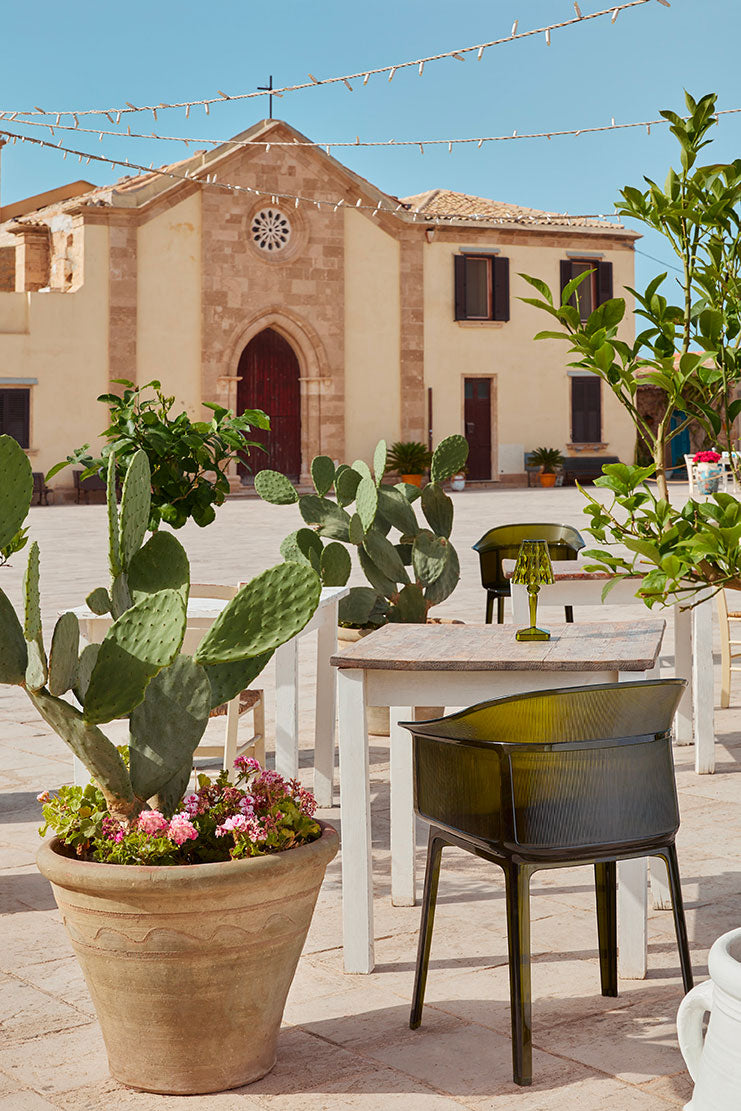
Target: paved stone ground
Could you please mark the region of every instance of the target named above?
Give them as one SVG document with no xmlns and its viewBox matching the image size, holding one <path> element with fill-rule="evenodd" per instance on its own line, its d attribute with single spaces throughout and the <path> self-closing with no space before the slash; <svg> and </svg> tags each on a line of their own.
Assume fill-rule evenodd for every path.
<svg viewBox="0 0 741 1111">
<path fill-rule="evenodd" d="M 71 781 L 71 758 L 19 693 L 3 689 L 0 700 L 0 1111 L 97 1111 L 103 1109 L 217 1111 L 370 1108 L 548 1111 L 576 1107 L 591 1111 L 656 1111 L 685 1104 L 691 1090 L 676 1043 L 675 1016 L 682 992 L 670 913 L 651 912 L 648 978 L 621 982 L 618 1000 L 600 997 L 593 890 L 588 868 L 540 874 L 533 886 L 535 1085 L 520 1091 L 511 1083 L 506 943 L 502 880 L 496 869 L 451 851 L 444 870 L 423 1027 L 413 1033 L 407 1026 L 420 909 L 390 906 L 388 835 L 388 742 L 372 739 L 374 848 L 378 867 L 376 902 L 377 970 L 369 977 L 350 977 L 341 972 L 339 860 L 329 870 L 288 1004 L 273 1073 L 247 1089 L 206 1097 L 157 1097 L 124 1089 L 110 1079 L 97 1022 L 47 883 L 35 872 L 39 790 Z M 695 777 L 691 749 L 675 750 L 683 822 L 678 845 L 696 976 L 707 977 L 707 950 L 714 939 L 741 919 L 740 713 L 733 709 L 717 712 L 718 768 L 715 776 Z M 89 589 L 106 580 L 104 508 L 66 506 L 33 509 L 30 530 L 41 542 L 44 604 L 47 634 L 58 610 L 80 603 Z M 183 530 L 196 580 L 235 582 L 276 561 L 279 541 L 293 526 L 295 511 L 247 499 L 227 503 L 209 530 Z M 455 541 L 462 558 L 463 582 L 444 610 L 471 621 L 483 618 L 483 598 L 472 544 L 488 526 L 518 520 L 555 520 L 584 525 L 577 490 L 468 492 L 456 496 Z M 307 783 L 311 783 L 313 645 L 302 647 L 302 757 Z M 24 561 L 0 571 L 0 585 L 17 599 Z M 196 999 L 184 1021 L 208 1022 Z M 609 607 L 604 617 L 638 616 L 641 611 Z M 321 815 L 339 825 L 336 808 Z M 270 700 L 271 674 L 264 679 Z"/>
</svg>

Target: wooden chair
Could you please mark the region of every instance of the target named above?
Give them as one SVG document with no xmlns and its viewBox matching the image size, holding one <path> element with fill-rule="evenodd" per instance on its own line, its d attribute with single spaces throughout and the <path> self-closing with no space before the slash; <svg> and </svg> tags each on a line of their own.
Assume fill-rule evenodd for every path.
<svg viewBox="0 0 741 1111">
<path fill-rule="evenodd" d="M 254 757 L 263 765 L 265 761 L 265 723 L 264 694 L 262 690 L 244 690 L 229 702 L 214 708 L 211 712 L 211 718 L 226 717 L 226 727 L 224 741 L 218 745 L 209 739 L 204 739 L 195 751 L 193 759 L 222 757 L 222 767 L 231 772 L 236 758 L 252 748 Z M 190 598 L 232 599 L 237 592 L 237 587 L 213 584 L 190 584 Z M 253 734 L 240 742 L 238 734 L 240 716 L 249 711 L 253 712 Z M 205 633 L 203 629 L 188 629 L 182 651 L 193 652 Z"/>
<path fill-rule="evenodd" d="M 84 479 L 81 478 L 82 471 L 73 470 L 74 483 L 76 494 L 76 500 L 79 505 L 84 495 L 85 504 L 89 504 L 89 499 L 90 493 L 101 493 L 105 499 L 106 487 L 106 482 L 98 475 L 92 475 Z"/>
<path fill-rule="evenodd" d="M 473 547 L 479 556 L 482 585 L 487 593 L 485 617 L 486 623 L 492 623 L 494 602 L 497 601 L 497 622 L 504 623 L 505 598 L 511 597 L 511 584 L 503 569 L 503 560 L 511 558 L 516 560 L 522 539 L 543 539 L 547 541 L 551 560 L 575 560 L 585 543 L 578 531 L 570 526 L 553 523 L 536 524 L 515 524 L 498 526 L 487 531 Z M 573 622 L 573 607 L 565 606 L 565 617 L 567 622 Z"/>
<path fill-rule="evenodd" d="M 741 658 L 741 640 L 731 639 L 731 622 L 741 622 L 741 610 L 729 610 L 728 601 L 725 590 L 720 590 L 716 596 L 716 603 L 719 622 L 721 650 L 721 708 L 728 708 L 730 704 L 731 684 L 732 671 L 741 671 L 741 666 L 734 666 L 733 660 Z"/>
<path fill-rule="evenodd" d="M 33 503 L 37 505 L 48 505 L 48 494 L 54 492 L 45 483 L 44 473 L 40 472 L 32 472 L 33 482 Z"/>
</svg>

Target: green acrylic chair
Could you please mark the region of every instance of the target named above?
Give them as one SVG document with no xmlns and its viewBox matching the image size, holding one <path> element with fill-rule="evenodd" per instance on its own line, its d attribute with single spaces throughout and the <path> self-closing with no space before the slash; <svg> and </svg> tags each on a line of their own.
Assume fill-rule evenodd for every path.
<svg viewBox="0 0 741 1111">
<path fill-rule="evenodd" d="M 430 824 L 422 913 L 410 1027 L 417 1028 L 421 1023 L 443 847 L 456 846 L 502 867 L 505 877 L 514 1081 L 521 1086 L 532 1082 L 529 884 L 534 871 L 589 863 L 594 865 L 601 987 L 604 996 L 617 996 L 617 860 L 658 855 L 667 865 L 684 991 L 693 984 L 675 843 L 679 817 L 671 745 L 671 724 L 686 683 L 674 679 L 587 686 L 546 691 L 490 701 L 434 721 L 405 723 L 413 735 L 415 811 Z"/>
<path fill-rule="evenodd" d="M 503 624 L 505 599 L 511 595 L 510 581 L 503 572 L 503 559 L 517 559 L 521 542 L 527 539 L 542 539 L 547 541 L 551 560 L 575 560 L 580 550 L 585 547 L 585 542 L 579 532 L 571 526 L 549 523 L 515 524 L 498 526 L 487 531 L 473 547 L 479 556 L 482 584 L 487 592 L 486 611 L 486 623 L 492 623 L 494 601 L 497 601 L 497 622 Z M 571 606 L 565 606 L 566 622 L 573 622 L 573 610 Z"/>
</svg>

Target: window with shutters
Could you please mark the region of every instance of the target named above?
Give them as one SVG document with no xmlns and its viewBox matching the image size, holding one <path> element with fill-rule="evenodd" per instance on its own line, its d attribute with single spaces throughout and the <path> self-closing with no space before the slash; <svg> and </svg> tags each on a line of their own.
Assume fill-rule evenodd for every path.
<svg viewBox="0 0 741 1111">
<path fill-rule="evenodd" d="M 571 376 L 571 415 L 572 443 L 590 443 L 597 444 L 601 442 L 601 379 L 594 374 Z"/>
<path fill-rule="evenodd" d="M 455 319 L 477 321 L 509 321 L 509 260 L 498 256 L 467 254 L 455 255 Z"/>
<path fill-rule="evenodd" d="M 560 286 L 562 294 L 569 281 L 587 272 L 590 276 L 584 279 L 569 302 L 579 308 L 581 321 L 586 321 L 591 312 L 613 296 L 613 286 L 612 263 L 596 259 L 563 259 L 560 264 Z"/>
<path fill-rule="evenodd" d="M 17 440 L 21 447 L 26 449 L 30 447 L 29 437 L 30 431 L 29 423 L 30 409 L 30 390 L 19 388 L 0 389 L 0 434 L 8 435 Z"/>
</svg>

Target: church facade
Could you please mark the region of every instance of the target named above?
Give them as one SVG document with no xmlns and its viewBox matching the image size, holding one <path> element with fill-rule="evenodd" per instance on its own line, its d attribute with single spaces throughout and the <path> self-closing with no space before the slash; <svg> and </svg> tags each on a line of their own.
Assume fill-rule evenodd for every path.
<svg viewBox="0 0 741 1111">
<path fill-rule="evenodd" d="M 35 471 L 44 471 L 83 442 L 94 442 L 105 423 L 106 409 L 94 399 L 120 377 L 143 383 L 155 378 L 195 417 L 204 402 L 217 402 L 233 410 L 263 407 L 272 419 L 269 464 L 295 477 L 306 476 L 312 456 L 322 453 L 343 461 L 369 457 L 377 439 L 437 441 L 456 431 L 467 435 L 471 449 L 469 477 L 505 481 L 523 472 L 523 452 L 544 444 L 569 452 L 633 459 L 634 429 L 596 377 L 567 367 L 566 344 L 532 339 L 548 322 L 519 299 L 530 292 L 520 274 L 538 275 L 555 290 L 580 270 L 591 270 L 579 297 L 584 312 L 633 283 L 635 232 L 600 219 L 575 219 L 438 189 L 402 200 L 383 193 L 313 145 L 285 122 L 262 121 L 231 142 L 164 169 L 170 173 L 130 177 L 102 189 L 82 181 L 0 209 L 0 430 L 15 435 L 28 451 Z M 68 470 L 53 481 L 62 487 L 72 483 Z M 632 338 L 630 312 L 623 335 Z"/>
</svg>

